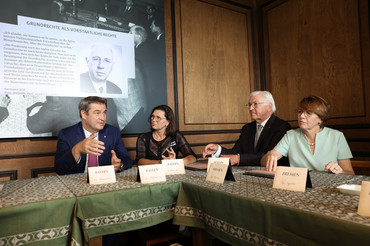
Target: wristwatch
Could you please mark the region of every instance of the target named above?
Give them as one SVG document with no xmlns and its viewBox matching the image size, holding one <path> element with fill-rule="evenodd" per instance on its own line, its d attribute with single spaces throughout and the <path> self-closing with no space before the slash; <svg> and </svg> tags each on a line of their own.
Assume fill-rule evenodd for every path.
<svg viewBox="0 0 370 246">
<path fill-rule="evenodd" d="M 119 171 L 122 171 L 124 166 L 123 163 L 121 163 Z"/>
</svg>

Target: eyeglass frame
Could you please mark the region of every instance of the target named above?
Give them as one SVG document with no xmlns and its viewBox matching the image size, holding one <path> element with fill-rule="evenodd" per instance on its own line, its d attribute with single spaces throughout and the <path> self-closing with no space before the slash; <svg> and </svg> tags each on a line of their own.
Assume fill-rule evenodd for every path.
<svg viewBox="0 0 370 246">
<path fill-rule="evenodd" d="M 314 114 L 315 114 L 314 112 L 307 110 L 296 109 L 296 112 L 298 116 L 302 115 L 302 114 L 306 115 L 304 116 L 308 118 L 310 117 Z"/>
<path fill-rule="evenodd" d="M 249 103 L 245 105 L 249 108 L 252 106 L 253 109 L 256 109 L 257 108 L 259 104 L 266 104 L 269 102 L 255 102 L 251 104 Z"/>
<path fill-rule="evenodd" d="M 161 120 L 166 119 L 166 117 L 162 117 L 164 118 L 157 116 L 156 116 L 152 114 L 150 117 L 151 120 L 155 120 L 156 122 L 160 122 Z"/>
</svg>

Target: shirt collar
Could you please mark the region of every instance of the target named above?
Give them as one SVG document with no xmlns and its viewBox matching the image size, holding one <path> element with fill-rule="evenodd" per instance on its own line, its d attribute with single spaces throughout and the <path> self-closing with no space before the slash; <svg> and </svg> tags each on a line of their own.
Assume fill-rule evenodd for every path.
<svg viewBox="0 0 370 246">
<path fill-rule="evenodd" d="M 93 134 L 88 131 L 83 127 L 84 135 L 85 133 L 85 138 L 89 137 Z M 98 140 L 99 139 L 98 136 L 99 136 L 99 132 L 97 132 L 97 135 L 94 139 Z"/>
<path fill-rule="evenodd" d="M 257 123 L 256 121 L 256 127 L 258 124 L 263 126 L 264 128 L 266 124 L 269 119 L 270 119 L 271 116 L 271 114 L 268 118 L 261 123 Z"/>
</svg>

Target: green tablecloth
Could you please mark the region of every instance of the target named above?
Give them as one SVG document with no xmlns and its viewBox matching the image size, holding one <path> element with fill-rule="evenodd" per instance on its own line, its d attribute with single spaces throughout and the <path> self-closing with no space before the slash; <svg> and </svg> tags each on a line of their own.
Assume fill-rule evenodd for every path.
<svg viewBox="0 0 370 246">
<path fill-rule="evenodd" d="M 361 180 L 370 180 L 370 176 L 338 175 L 316 172 L 311 173 L 313 189 L 308 189 L 305 193 L 272 189 L 272 179 L 242 175 L 243 169 L 233 169 L 236 182 L 227 181 L 223 184 L 217 184 L 205 181 L 206 172 L 187 170 L 185 175 L 177 175 L 167 176 L 167 182 L 148 185 L 143 185 L 136 181 L 137 168 L 133 168 L 117 175 L 117 182 L 113 184 L 99 185 L 92 186 L 86 183 L 86 174 L 44 177 L 33 179 L 0 182 L 0 201 L 0 245 L 83 245 L 84 241 L 88 243 L 90 238 L 120 232 L 134 230 L 154 225 L 173 218 L 176 224 L 203 228 L 216 237 L 234 245 L 333 245 L 337 244 L 366 245 L 370 240 L 370 218 L 357 215 L 358 196 L 342 194 L 335 187 L 341 184 L 361 184 Z"/>
<path fill-rule="evenodd" d="M 22 245 L 26 244 L 31 245 L 69 245 L 71 237 L 70 226 L 76 199 L 72 192 L 60 181 L 58 177 L 44 177 L 36 179 L 18 180 L 2 183 L 3 187 L 0 193 L 0 245 Z"/>
<path fill-rule="evenodd" d="M 370 241 L 370 218 L 357 215 L 357 208 L 359 196 L 342 194 L 335 187 L 343 183 L 361 184 L 361 180 L 370 180 L 370 177 L 349 175 L 335 175 L 326 173 L 312 172 L 311 177 L 314 189 L 307 189 L 305 193 L 272 189 L 272 179 L 248 176 L 236 171 L 234 174 L 236 182 L 227 181 L 222 185 L 205 182 L 204 179 L 206 174 L 199 172 L 191 174 L 188 171 L 188 176 L 193 175 L 194 177 L 181 183 L 174 219 L 175 224 L 191 226 L 204 229 L 214 236 L 233 245 L 367 245 Z"/>
<path fill-rule="evenodd" d="M 98 185 L 90 185 L 86 183 L 86 174 L 80 174 L 60 176 L 43 177 L 36 179 L 19 180 L 4 182 L 0 195 L 0 246 L 11 245 L 83 245 L 84 240 L 87 244 L 90 238 L 115 233 L 134 230 L 158 224 L 173 218 L 173 213 L 177 198 L 180 182 L 177 177 L 169 178 L 167 182 L 157 184 L 143 185 L 136 181 L 137 168 L 133 168 L 117 175 L 117 182 L 112 184 Z"/>
</svg>

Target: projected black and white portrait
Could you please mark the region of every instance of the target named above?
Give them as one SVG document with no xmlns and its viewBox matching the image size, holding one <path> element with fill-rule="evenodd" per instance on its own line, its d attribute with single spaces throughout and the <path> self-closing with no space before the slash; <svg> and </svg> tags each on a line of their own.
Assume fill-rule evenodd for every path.
<svg viewBox="0 0 370 246">
<path fill-rule="evenodd" d="M 151 108 L 160 104 L 167 104 L 167 88 L 165 58 L 163 0 L 101 0 L 70 0 L 66 1 L 30 0 L 1 0 L 3 6 L 0 10 L 0 24 L 2 32 L 1 66 L 5 68 L 0 71 L 0 97 L 3 98 L 0 138 L 56 136 L 59 130 L 80 120 L 77 107 L 81 98 L 91 95 L 99 95 L 108 99 L 108 123 L 120 128 L 123 134 L 134 134 L 148 131 L 147 116 Z"/>
</svg>

